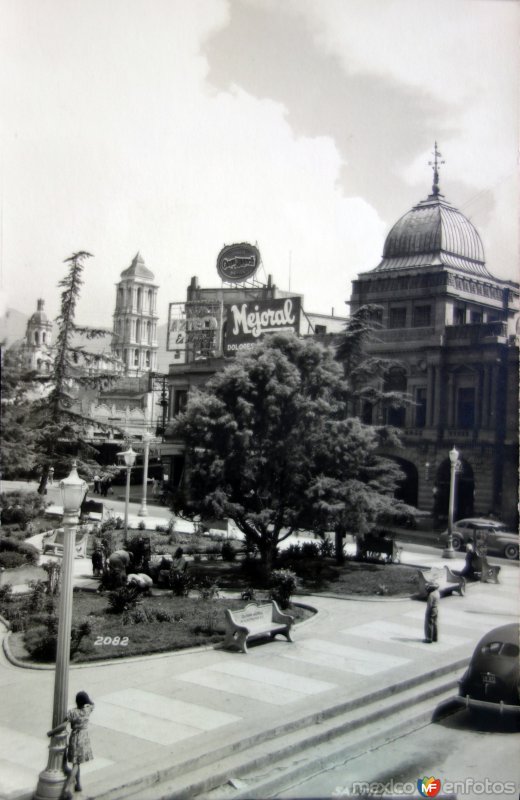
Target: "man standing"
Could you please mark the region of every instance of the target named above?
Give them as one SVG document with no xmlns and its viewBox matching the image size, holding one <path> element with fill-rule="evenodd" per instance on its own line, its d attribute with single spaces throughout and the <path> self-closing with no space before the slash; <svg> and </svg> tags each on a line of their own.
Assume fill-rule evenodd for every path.
<svg viewBox="0 0 520 800">
<path fill-rule="evenodd" d="M 425 637 L 424 642 L 427 643 L 438 642 L 438 615 L 440 599 L 439 586 L 436 584 L 429 584 L 427 589 L 428 593 L 427 603 L 425 617 Z"/>
</svg>

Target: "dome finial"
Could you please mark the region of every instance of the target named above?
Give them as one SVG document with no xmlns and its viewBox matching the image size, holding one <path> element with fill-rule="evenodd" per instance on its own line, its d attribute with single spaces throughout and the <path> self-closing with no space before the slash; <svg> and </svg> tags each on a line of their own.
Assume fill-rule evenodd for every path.
<svg viewBox="0 0 520 800">
<path fill-rule="evenodd" d="M 442 155 L 438 149 L 437 145 L 437 141 L 435 141 L 433 154 L 434 156 L 434 161 L 429 161 L 428 163 L 433 169 L 433 179 L 432 192 L 433 196 L 437 196 L 440 194 L 439 183 L 439 166 L 445 163 L 445 161 L 439 159 Z"/>
</svg>

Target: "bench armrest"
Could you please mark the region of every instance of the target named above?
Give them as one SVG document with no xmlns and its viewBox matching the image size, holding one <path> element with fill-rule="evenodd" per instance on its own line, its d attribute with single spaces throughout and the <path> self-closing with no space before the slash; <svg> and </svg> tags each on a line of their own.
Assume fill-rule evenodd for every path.
<svg viewBox="0 0 520 800">
<path fill-rule="evenodd" d="M 272 621 L 286 624 L 291 626 L 294 622 L 294 618 L 292 615 L 284 613 L 280 610 L 278 605 L 276 601 L 272 600 Z"/>
</svg>

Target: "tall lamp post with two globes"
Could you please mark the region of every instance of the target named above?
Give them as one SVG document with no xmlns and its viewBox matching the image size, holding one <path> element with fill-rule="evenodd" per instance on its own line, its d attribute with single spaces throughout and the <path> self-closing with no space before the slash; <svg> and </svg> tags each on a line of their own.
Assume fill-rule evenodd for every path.
<svg viewBox="0 0 520 800">
<path fill-rule="evenodd" d="M 135 463 L 137 453 L 132 448 L 130 444 L 128 450 L 118 453 L 117 455 L 123 458 L 127 472 L 126 481 L 125 503 L 124 522 L 124 543 L 127 544 L 128 540 L 128 516 L 130 492 L 130 482 L 131 470 Z"/>
<path fill-rule="evenodd" d="M 450 484 L 449 497 L 448 520 L 448 530 L 447 543 L 442 555 L 443 558 L 451 559 L 455 557 L 455 552 L 453 548 L 453 528 L 455 501 L 456 481 L 457 472 L 459 467 L 459 452 L 455 446 L 449 451 L 450 467 Z"/>
<path fill-rule="evenodd" d="M 60 489 L 62 494 L 64 535 L 61 577 L 61 588 L 59 602 L 59 617 L 55 673 L 52 728 L 59 726 L 65 719 L 67 715 L 72 608 L 73 570 L 74 562 L 76 527 L 79 521 L 79 511 L 89 485 L 78 476 L 75 461 L 68 477 L 60 482 Z M 51 737 L 47 768 L 40 773 L 34 800 L 57 800 L 61 796 L 66 777 L 63 767 L 65 749 L 67 745 L 67 733 L 63 731 Z"/>
</svg>

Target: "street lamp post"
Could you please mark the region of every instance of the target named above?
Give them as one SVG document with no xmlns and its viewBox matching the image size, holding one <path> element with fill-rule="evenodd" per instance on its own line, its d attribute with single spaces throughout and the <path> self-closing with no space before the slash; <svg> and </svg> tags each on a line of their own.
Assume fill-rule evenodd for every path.
<svg viewBox="0 0 520 800">
<path fill-rule="evenodd" d="M 54 691 L 52 728 L 59 726 L 66 718 L 67 711 L 72 609 L 72 583 L 75 547 L 76 526 L 79 520 L 79 510 L 88 486 L 79 476 L 74 462 L 69 476 L 60 482 L 60 488 L 62 493 L 64 534 L 58 631 Z M 63 731 L 51 737 L 47 768 L 40 773 L 34 800 L 57 800 L 61 795 L 66 778 L 63 768 L 63 757 L 67 742 L 67 732 Z"/>
<path fill-rule="evenodd" d="M 443 558 L 451 559 L 455 557 L 455 552 L 453 548 L 453 526 L 455 499 L 456 477 L 458 464 L 459 454 L 454 445 L 451 451 L 449 451 L 450 467 L 450 483 L 449 498 L 448 521 L 448 530 L 447 545 L 443 552 Z"/>
<path fill-rule="evenodd" d="M 130 492 L 130 483 L 131 467 L 135 464 L 136 454 L 130 444 L 128 450 L 118 453 L 118 456 L 123 457 L 127 471 L 126 482 L 125 503 L 124 526 L 124 543 L 127 544 L 128 540 L 128 516 Z"/>
<path fill-rule="evenodd" d="M 147 506 L 147 491 L 148 473 L 149 453 L 150 443 L 153 438 L 153 436 L 146 431 L 143 436 L 144 450 L 143 479 L 143 491 L 141 507 L 137 516 L 144 517 L 148 515 Z"/>
</svg>

